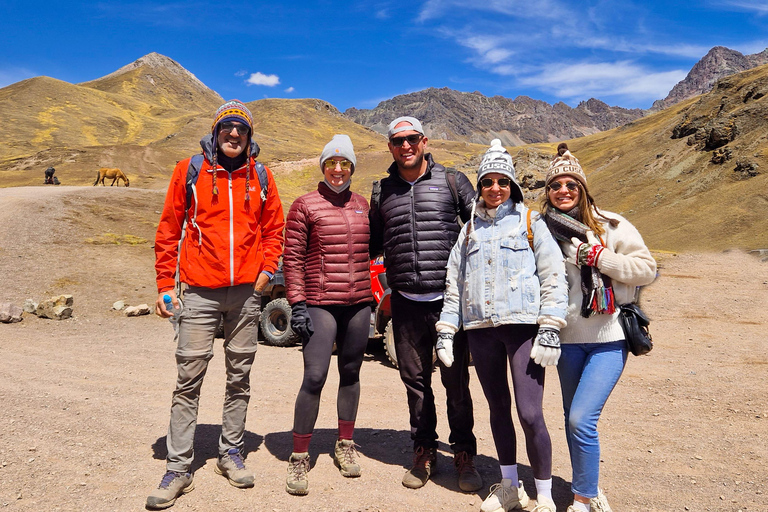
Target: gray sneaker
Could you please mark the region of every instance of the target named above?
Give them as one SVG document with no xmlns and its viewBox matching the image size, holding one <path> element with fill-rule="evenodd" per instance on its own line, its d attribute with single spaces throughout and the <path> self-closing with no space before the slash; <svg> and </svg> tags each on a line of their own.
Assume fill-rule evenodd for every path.
<svg viewBox="0 0 768 512">
<path fill-rule="evenodd" d="M 254 483 L 254 474 L 246 468 L 241 452 L 236 448 L 231 448 L 226 455 L 219 457 L 217 464 L 214 470 L 216 473 L 227 477 L 230 484 L 239 488 L 244 488 L 253 487 Z"/>
<path fill-rule="evenodd" d="M 289 494 L 296 495 L 304 495 L 308 494 L 308 479 L 307 474 L 310 469 L 310 460 L 308 452 L 298 453 L 293 452 L 290 457 L 287 471 L 288 473 L 286 480 L 286 490 Z"/>
<path fill-rule="evenodd" d="M 168 508 L 172 506 L 180 495 L 188 493 L 194 489 L 193 476 L 190 472 L 184 473 L 171 471 L 167 471 L 161 481 L 160 486 L 147 497 L 146 504 L 147 508 L 156 510 Z"/>
<path fill-rule="evenodd" d="M 357 457 L 358 455 L 354 441 L 350 440 L 337 440 L 335 444 L 333 456 L 334 462 L 344 477 L 359 477 L 361 474 L 361 468 L 357 461 Z"/>
<path fill-rule="evenodd" d="M 598 488 L 598 495 L 595 497 L 590 499 L 590 507 L 593 512 L 613 512 L 602 490 Z"/>
</svg>

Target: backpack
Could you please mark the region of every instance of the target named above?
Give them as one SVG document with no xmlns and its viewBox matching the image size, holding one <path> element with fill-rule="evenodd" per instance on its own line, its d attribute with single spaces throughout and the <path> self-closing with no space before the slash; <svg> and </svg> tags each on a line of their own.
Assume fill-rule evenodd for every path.
<svg viewBox="0 0 768 512">
<path fill-rule="evenodd" d="M 457 170 L 454 168 L 445 168 L 445 178 L 453 200 L 455 212 L 458 218 L 460 215 L 460 207 L 456 181 L 456 176 Z M 378 208 L 380 202 L 381 190 L 381 180 L 377 180 L 372 183 L 371 209 L 375 207 Z"/>
<path fill-rule="evenodd" d="M 186 206 L 185 211 L 189 208 L 193 194 L 193 185 L 196 184 L 204 159 L 203 154 L 197 154 L 191 157 L 187 170 L 186 179 Z M 267 197 L 268 187 L 268 177 L 264 165 L 256 160 L 255 165 L 256 172 L 260 185 L 261 191 L 260 195 L 262 203 L 262 207 Z"/>
</svg>

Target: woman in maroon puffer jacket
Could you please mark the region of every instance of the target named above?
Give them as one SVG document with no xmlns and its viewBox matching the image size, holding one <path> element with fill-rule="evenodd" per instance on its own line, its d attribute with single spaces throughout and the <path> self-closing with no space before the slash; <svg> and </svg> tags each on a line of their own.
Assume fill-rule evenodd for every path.
<svg viewBox="0 0 768 512">
<path fill-rule="evenodd" d="M 368 339 L 372 296 L 369 268 L 369 239 L 368 204 L 365 198 L 348 190 L 356 161 L 351 140 L 347 135 L 336 135 L 325 147 L 320 158 L 320 166 L 325 177 L 316 190 L 299 198 L 292 204 L 287 218 L 283 264 L 287 297 L 292 306 L 291 328 L 302 337 L 304 369 L 303 381 L 295 403 L 293 434 L 293 452 L 289 460 L 286 489 L 289 494 L 308 494 L 309 444 L 319 409 L 320 395 L 328 374 L 334 341 L 337 347 L 339 382 L 337 401 L 339 437 L 335 444 L 333 459 L 344 477 L 356 477 L 360 475 L 353 434 L 360 394 L 359 373 Z"/>
</svg>

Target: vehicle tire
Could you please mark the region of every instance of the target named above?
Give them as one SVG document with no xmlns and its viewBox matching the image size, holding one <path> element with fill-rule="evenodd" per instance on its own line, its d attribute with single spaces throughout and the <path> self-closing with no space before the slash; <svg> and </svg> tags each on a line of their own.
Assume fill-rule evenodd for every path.
<svg viewBox="0 0 768 512">
<path fill-rule="evenodd" d="M 395 368 L 398 368 L 398 363 L 395 345 L 392 321 L 390 318 L 385 328 L 383 341 L 386 354 L 389 360 Z M 433 355 L 432 359 L 433 369 L 437 363 L 437 356 L 435 351 L 433 349 Z"/>
<path fill-rule="evenodd" d="M 265 306 L 261 313 L 259 322 L 264 340 L 266 344 L 275 346 L 286 347 L 296 345 L 300 340 L 300 336 L 293 332 L 290 326 L 291 308 L 286 298 L 280 298 L 271 301 Z"/>
<path fill-rule="evenodd" d="M 385 328 L 384 335 L 384 346 L 386 354 L 389 360 L 396 369 L 398 367 L 397 356 L 395 346 L 393 328 L 392 320 L 390 319 L 387 324 Z"/>
</svg>

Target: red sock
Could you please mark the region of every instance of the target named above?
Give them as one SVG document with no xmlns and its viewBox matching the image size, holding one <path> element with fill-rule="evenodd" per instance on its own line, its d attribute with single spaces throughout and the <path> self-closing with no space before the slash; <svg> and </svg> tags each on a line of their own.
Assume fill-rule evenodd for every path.
<svg viewBox="0 0 768 512">
<path fill-rule="evenodd" d="M 352 440 L 353 438 L 354 429 L 355 421 L 350 421 L 338 419 L 339 440 Z"/>
<path fill-rule="evenodd" d="M 293 435 L 293 453 L 307 453 L 310 442 L 311 441 L 312 433 L 306 434 L 298 434 L 294 432 Z"/>
</svg>

